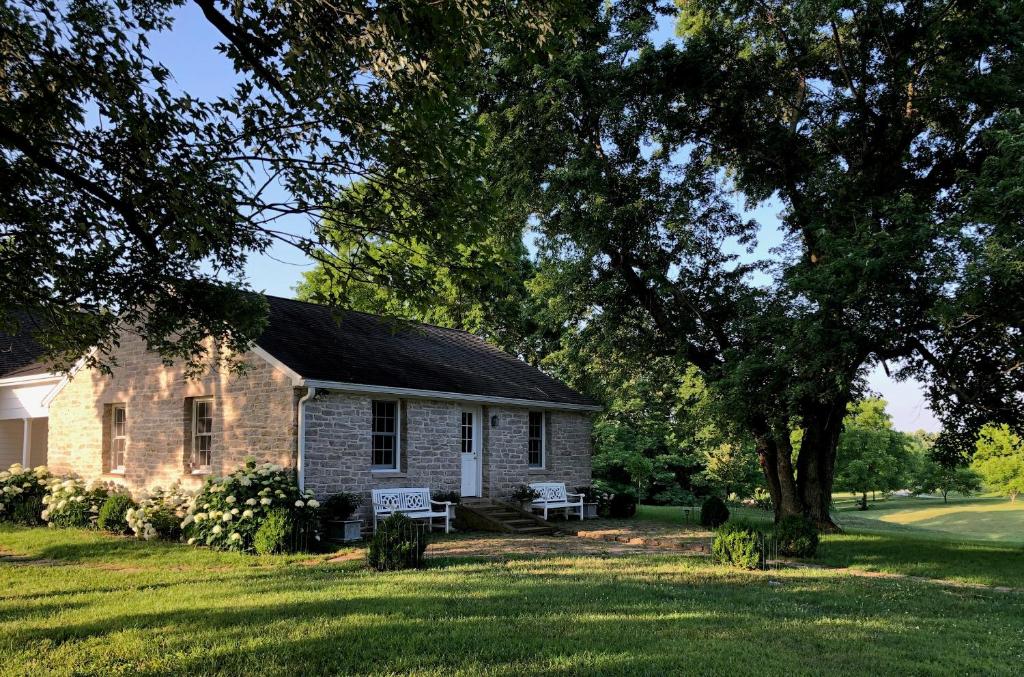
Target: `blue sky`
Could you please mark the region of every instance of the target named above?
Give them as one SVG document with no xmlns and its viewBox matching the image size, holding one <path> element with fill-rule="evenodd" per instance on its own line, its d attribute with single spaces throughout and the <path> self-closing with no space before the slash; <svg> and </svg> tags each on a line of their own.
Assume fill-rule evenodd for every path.
<svg viewBox="0 0 1024 677">
<path fill-rule="evenodd" d="M 177 10 L 174 29 L 169 32 L 152 36 L 152 56 L 170 69 L 180 87 L 201 99 L 212 98 L 229 90 L 235 81 L 235 75 L 229 61 L 214 50 L 219 37 L 193 3 L 186 3 Z M 927 406 L 920 384 L 913 382 L 899 383 L 887 377 L 879 367 L 869 377 L 870 388 L 888 401 L 888 409 L 898 429 L 909 431 L 920 429 L 936 432 L 940 427 Z M 274 295 L 290 297 L 303 272 L 310 269 L 312 264 L 299 251 L 278 243 L 265 254 L 252 257 L 246 270 L 252 287 Z M 765 254 L 781 241 L 776 205 L 764 205 L 748 214 L 762 224 L 759 253 Z M 277 227 L 299 233 L 307 232 L 308 225 L 304 219 L 298 218 L 289 222 L 279 223 Z M 658 32 L 659 39 L 672 39 L 671 21 L 664 21 Z"/>
</svg>

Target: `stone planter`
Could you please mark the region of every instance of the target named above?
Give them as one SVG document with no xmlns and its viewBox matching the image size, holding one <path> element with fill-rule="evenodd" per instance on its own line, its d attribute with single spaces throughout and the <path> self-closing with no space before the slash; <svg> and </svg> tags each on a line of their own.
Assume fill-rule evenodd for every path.
<svg viewBox="0 0 1024 677">
<path fill-rule="evenodd" d="M 598 517 L 598 504 L 595 502 L 591 503 L 583 503 L 583 515 L 584 519 L 594 519 Z"/>
<path fill-rule="evenodd" d="M 361 540 L 362 520 L 329 520 L 323 522 L 324 533 L 326 541 L 337 543 L 346 543 Z"/>
<path fill-rule="evenodd" d="M 458 504 L 452 504 L 447 506 L 447 510 L 449 519 L 453 524 L 456 517 L 456 509 Z"/>
</svg>

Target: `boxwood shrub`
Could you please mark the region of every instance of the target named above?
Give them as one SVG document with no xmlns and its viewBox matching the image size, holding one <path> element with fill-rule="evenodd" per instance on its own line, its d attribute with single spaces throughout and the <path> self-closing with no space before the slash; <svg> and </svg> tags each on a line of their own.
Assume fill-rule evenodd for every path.
<svg viewBox="0 0 1024 677">
<path fill-rule="evenodd" d="M 253 548 L 257 554 L 262 555 L 284 553 L 290 549 L 293 527 L 288 510 L 279 507 L 269 510 L 256 531 L 253 540 Z"/>
<path fill-rule="evenodd" d="M 97 526 L 101 529 L 117 534 L 126 534 L 132 532 L 128 523 L 127 512 L 137 506 L 129 495 L 122 493 L 114 493 L 109 496 L 100 508 L 97 519 Z"/>
<path fill-rule="evenodd" d="M 379 571 L 387 571 L 421 567 L 424 563 L 424 553 L 428 543 L 428 533 L 425 525 L 413 520 L 401 513 L 393 513 L 379 524 L 371 540 L 368 551 L 368 565 Z"/>
<path fill-rule="evenodd" d="M 712 545 L 712 558 L 719 563 L 745 569 L 755 569 L 763 567 L 765 560 L 765 535 L 757 526 L 736 521 L 723 523 L 716 531 Z"/>
<path fill-rule="evenodd" d="M 700 519 L 703 526 L 715 528 L 723 524 L 729 520 L 730 513 L 723 500 L 716 496 L 710 496 L 702 503 Z"/>
<path fill-rule="evenodd" d="M 815 555 L 819 540 L 819 535 L 816 526 L 806 517 L 799 515 L 791 515 L 781 519 L 775 526 L 773 530 L 773 535 L 776 541 L 779 553 L 786 556 L 807 558 Z"/>
</svg>

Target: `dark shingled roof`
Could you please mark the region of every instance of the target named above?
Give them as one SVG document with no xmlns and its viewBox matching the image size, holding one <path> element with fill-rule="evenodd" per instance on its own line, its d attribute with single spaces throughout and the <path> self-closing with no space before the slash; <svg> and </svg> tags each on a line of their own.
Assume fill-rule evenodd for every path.
<svg viewBox="0 0 1024 677">
<path fill-rule="evenodd" d="M 43 374 L 49 371 L 48 367 L 44 362 L 40 361 L 44 351 L 42 347 L 35 341 L 30 332 L 34 324 L 32 318 L 24 313 L 14 312 L 14 318 L 19 327 L 18 333 L 12 335 L 0 331 L 0 378 L 5 378 Z"/>
<path fill-rule="evenodd" d="M 268 295 L 270 323 L 256 344 L 306 379 L 539 401 L 576 405 L 595 405 L 593 401 L 524 362 L 488 344 L 482 339 L 468 332 L 412 322 L 399 322 L 364 313 L 350 311 L 337 314 L 328 307 Z"/>
</svg>

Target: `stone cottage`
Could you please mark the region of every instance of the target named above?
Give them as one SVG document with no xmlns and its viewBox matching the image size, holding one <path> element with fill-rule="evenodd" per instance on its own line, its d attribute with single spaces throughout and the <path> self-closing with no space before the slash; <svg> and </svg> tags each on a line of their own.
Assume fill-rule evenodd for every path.
<svg viewBox="0 0 1024 677">
<path fill-rule="evenodd" d="M 247 456 L 296 468 L 300 484 L 322 498 L 340 491 L 360 492 L 368 499 L 371 488 L 424 487 L 495 499 L 506 499 L 516 485 L 536 481 L 564 481 L 570 489 L 591 482 L 591 415 L 600 407 L 560 382 L 469 333 L 419 323 L 398 323 L 357 311 L 338 315 L 327 307 L 269 296 L 269 323 L 245 357 L 248 367 L 241 376 L 213 371 L 198 379 L 186 379 L 181 367 L 168 367 L 136 337 L 124 336 L 111 375 L 84 370 L 57 383 L 48 395 L 48 465 L 56 471 L 125 484 L 133 491 L 176 483 L 196 489 L 207 474 L 222 474 L 238 468 Z"/>
</svg>

